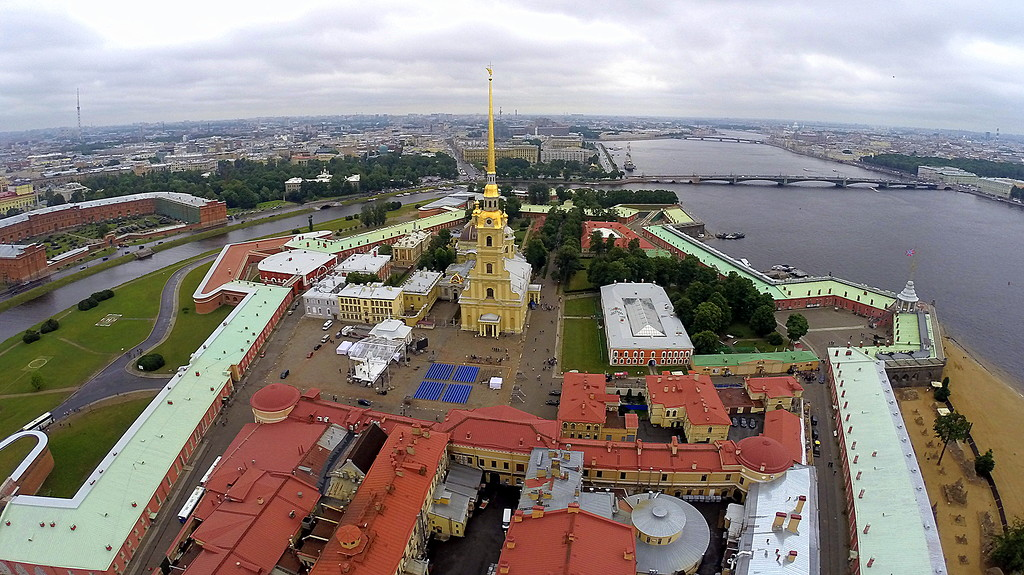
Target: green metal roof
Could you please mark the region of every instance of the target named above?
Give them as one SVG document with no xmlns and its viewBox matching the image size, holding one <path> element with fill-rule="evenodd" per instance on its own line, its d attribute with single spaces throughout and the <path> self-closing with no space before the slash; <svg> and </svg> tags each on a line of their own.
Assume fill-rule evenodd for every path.
<svg viewBox="0 0 1024 575">
<path fill-rule="evenodd" d="M 672 207 L 662 210 L 665 217 L 672 223 L 690 223 L 694 222 L 693 218 L 680 207 L 676 206 L 677 207 Z"/>
<path fill-rule="evenodd" d="M 389 239 L 406 235 L 418 229 L 424 229 L 465 219 L 465 211 L 460 209 L 400 223 L 334 240 L 328 239 L 297 238 L 285 244 L 290 249 L 303 249 L 328 253 L 338 253 L 346 250 L 359 248 Z"/>
<path fill-rule="evenodd" d="M 893 293 L 837 278 L 818 278 L 787 280 L 774 280 L 739 263 L 729 256 L 703 243 L 663 225 L 654 225 L 644 228 L 657 237 L 690 256 L 696 257 L 702 264 L 716 268 L 723 276 L 733 272 L 751 280 L 759 292 L 771 294 L 776 300 L 781 300 L 822 295 L 837 295 L 879 309 L 887 308 L 896 300 Z"/>
<path fill-rule="evenodd" d="M 898 573 L 902 575 L 934 575 L 947 573 L 940 540 L 919 466 L 893 391 L 884 370 L 884 364 L 855 349 L 829 348 L 828 353 L 832 375 L 842 397 L 838 403 L 838 421 L 842 422 L 845 439 L 841 448 L 845 448 L 852 485 L 851 499 L 855 510 L 856 526 L 854 531 L 859 542 L 860 572 Z M 873 562 L 871 571 L 866 571 L 869 560 Z"/>
<path fill-rule="evenodd" d="M 760 361 L 791 363 L 813 362 L 819 359 L 812 351 L 786 351 L 782 352 L 750 353 L 694 355 L 692 359 L 693 365 L 699 367 L 720 366 L 733 367 L 753 362 Z"/>
<path fill-rule="evenodd" d="M 196 353 L 187 369 L 178 372 L 147 407 L 92 473 L 72 499 L 29 496 L 15 496 L 0 513 L 0 559 L 71 569 L 105 571 L 110 566 L 169 470 L 212 404 L 218 400 L 221 387 L 229 377 L 229 367 L 238 363 L 288 295 L 290 289 L 246 282 L 230 282 L 234 290 L 250 292 Z M 163 508 L 162 513 L 177 513 L 177 509 Z"/>
</svg>

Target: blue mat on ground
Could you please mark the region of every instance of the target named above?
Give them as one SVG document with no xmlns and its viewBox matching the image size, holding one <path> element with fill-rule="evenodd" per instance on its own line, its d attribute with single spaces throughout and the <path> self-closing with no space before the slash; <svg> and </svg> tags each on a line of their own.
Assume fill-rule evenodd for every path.
<svg viewBox="0 0 1024 575">
<path fill-rule="evenodd" d="M 441 401 L 453 403 L 466 403 L 473 388 L 473 385 L 463 384 L 449 384 L 442 397 Z"/>
<path fill-rule="evenodd" d="M 429 381 L 422 381 L 413 397 L 415 398 L 429 400 L 437 400 L 441 397 L 442 391 L 446 384 L 441 382 Z"/>
<path fill-rule="evenodd" d="M 453 381 L 469 383 L 475 383 L 479 372 L 479 368 L 475 366 L 471 366 L 460 365 L 456 369 L 452 378 Z"/>
<path fill-rule="evenodd" d="M 445 381 L 449 379 L 454 369 L 454 365 L 450 364 L 437 363 L 432 363 L 423 379 L 428 379 Z"/>
</svg>

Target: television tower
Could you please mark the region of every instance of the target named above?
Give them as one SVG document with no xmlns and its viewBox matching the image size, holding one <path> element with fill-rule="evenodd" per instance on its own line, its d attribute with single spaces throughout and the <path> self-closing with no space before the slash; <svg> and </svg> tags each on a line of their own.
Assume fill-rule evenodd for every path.
<svg viewBox="0 0 1024 575">
<path fill-rule="evenodd" d="M 81 140 L 82 138 L 82 128 L 81 117 L 80 94 L 80 89 L 76 88 L 76 103 L 77 117 L 78 139 Z"/>
</svg>

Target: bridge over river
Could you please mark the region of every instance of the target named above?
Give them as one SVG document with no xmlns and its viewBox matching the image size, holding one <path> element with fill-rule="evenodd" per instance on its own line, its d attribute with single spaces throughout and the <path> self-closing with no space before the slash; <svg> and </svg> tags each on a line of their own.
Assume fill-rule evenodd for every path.
<svg viewBox="0 0 1024 575">
<path fill-rule="evenodd" d="M 799 183 L 812 182 L 829 183 L 842 188 L 859 184 L 881 189 L 894 188 L 917 189 L 936 189 L 937 183 L 905 179 L 887 178 L 871 178 L 836 175 L 831 176 L 807 174 L 803 175 L 749 175 L 727 174 L 692 174 L 688 175 L 657 175 L 653 176 L 643 175 L 639 176 L 631 175 L 626 178 L 632 182 L 696 184 L 710 182 L 718 182 L 732 185 L 747 182 L 771 182 L 781 186 Z"/>
</svg>

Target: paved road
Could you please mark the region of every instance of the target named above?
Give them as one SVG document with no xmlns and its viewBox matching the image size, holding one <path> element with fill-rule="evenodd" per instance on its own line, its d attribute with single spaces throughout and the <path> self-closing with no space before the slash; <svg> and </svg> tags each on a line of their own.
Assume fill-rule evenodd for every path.
<svg viewBox="0 0 1024 575">
<path fill-rule="evenodd" d="M 133 350 L 129 350 L 115 359 L 105 368 L 88 381 L 63 403 L 52 410 L 56 420 L 60 419 L 70 412 L 84 407 L 98 401 L 127 392 L 160 388 L 168 381 L 170 377 L 147 377 L 138 375 L 127 369 L 138 355 L 135 350 L 148 350 L 156 346 L 168 336 L 174 324 L 178 305 L 178 290 L 185 276 L 194 269 L 210 261 L 217 256 L 211 255 L 183 267 L 171 275 L 162 290 L 159 311 L 152 331 L 148 338 Z"/>
</svg>

